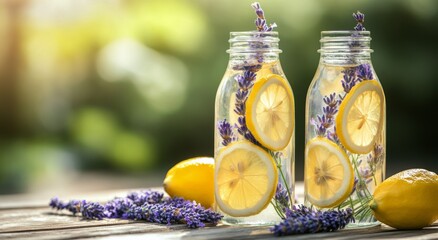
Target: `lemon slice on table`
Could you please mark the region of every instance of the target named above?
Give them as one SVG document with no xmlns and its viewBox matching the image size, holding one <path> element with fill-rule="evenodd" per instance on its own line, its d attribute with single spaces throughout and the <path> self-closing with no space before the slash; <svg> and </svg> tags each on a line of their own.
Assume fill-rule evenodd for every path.
<svg viewBox="0 0 438 240">
<path fill-rule="evenodd" d="M 274 195 L 278 180 L 278 174 L 275 162 L 269 154 L 261 148 L 249 142 L 237 142 L 224 147 L 217 155 L 215 165 L 215 199 L 217 204 L 222 211 L 230 216 L 241 217 L 253 215 L 258 213 L 265 209 Z"/>
<path fill-rule="evenodd" d="M 306 160 L 305 173 L 305 186 L 306 198 L 315 206 L 323 208 L 335 207 L 344 201 L 351 193 L 354 183 L 354 174 L 353 169 L 348 157 L 344 151 L 332 141 L 320 137 L 316 137 L 307 143 L 305 153 Z"/>
<path fill-rule="evenodd" d="M 273 150 L 280 150 L 285 148 L 288 144 L 293 133 L 295 124 L 294 119 L 294 97 L 288 81 L 279 75 L 271 74 L 257 81 L 256 81 L 251 92 L 246 102 L 246 114 L 245 114 L 247 126 L 250 131 L 254 136 L 256 140 L 266 147 Z"/>
<path fill-rule="evenodd" d="M 352 88 L 340 105 L 338 114 L 336 118 L 336 132 L 341 142 L 346 149 L 354 153 L 367 153 L 371 151 L 380 131 L 381 131 L 383 123 L 383 112 L 385 101 L 383 91 L 379 83 L 375 80 L 367 80 L 358 84 Z"/>
</svg>

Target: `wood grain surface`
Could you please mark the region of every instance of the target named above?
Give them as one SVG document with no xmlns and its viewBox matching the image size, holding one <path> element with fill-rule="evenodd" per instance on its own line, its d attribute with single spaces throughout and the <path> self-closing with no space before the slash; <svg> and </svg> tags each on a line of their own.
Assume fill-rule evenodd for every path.
<svg viewBox="0 0 438 240">
<path fill-rule="evenodd" d="M 12 196 L 0 196 L 0 239 L 130 239 L 257 239 L 384 239 L 438 239 L 438 222 L 431 226 L 420 230 L 399 231 L 384 225 L 370 228 L 358 229 L 345 229 L 340 231 L 328 233 L 306 234 L 283 237 L 275 237 L 270 231 L 268 226 L 227 226 L 219 224 L 218 226 L 207 226 L 201 229 L 189 229 L 182 225 L 174 225 L 170 226 L 139 221 L 113 219 L 95 220 L 84 220 L 78 216 L 74 216 L 65 211 L 58 212 L 48 208 L 49 197 L 33 195 L 16 195 Z M 128 193 L 139 189 L 126 189 L 82 194 L 73 194 L 69 196 L 60 196 L 61 199 L 69 200 L 74 198 L 79 199 L 83 198 L 94 201 L 107 201 L 117 196 L 124 196 Z M 299 201 L 302 200 L 302 184 L 297 184 L 297 194 Z"/>
</svg>

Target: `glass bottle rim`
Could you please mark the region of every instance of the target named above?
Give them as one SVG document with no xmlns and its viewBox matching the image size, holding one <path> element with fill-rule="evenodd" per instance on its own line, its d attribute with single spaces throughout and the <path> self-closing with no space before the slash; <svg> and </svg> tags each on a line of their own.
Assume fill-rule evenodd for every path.
<svg viewBox="0 0 438 240">
<path fill-rule="evenodd" d="M 321 37 L 320 42 L 342 41 L 351 41 L 352 39 L 360 41 L 368 41 L 368 42 L 372 40 L 371 36 L 370 38 L 371 32 L 369 31 L 365 31 L 345 30 L 336 30 L 334 31 L 321 31 Z"/>
<path fill-rule="evenodd" d="M 280 40 L 278 36 L 278 32 L 274 31 L 265 32 L 255 31 L 240 31 L 235 32 L 230 32 L 230 38 L 228 42 L 231 43 L 246 41 L 247 42 L 257 42 L 274 43 L 278 43 Z"/>
<path fill-rule="evenodd" d="M 264 53 L 268 52 L 273 53 L 280 53 L 282 52 L 278 45 L 280 40 L 278 36 L 278 32 L 276 31 L 263 32 L 259 31 L 236 31 L 234 32 L 230 32 L 230 38 L 228 42 L 230 43 L 230 49 L 227 50 L 227 53 L 252 53 L 257 52 Z"/>
<path fill-rule="evenodd" d="M 317 52 L 326 54 L 335 55 L 340 53 L 347 54 L 352 54 L 356 55 L 359 54 L 370 53 L 374 51 L 370 47 L 370 43 L 372 39 L 370 36 L 370 31 L 341 30 L 336 31 L 321 31 L 321 40 L 320 38 L 321 47 Z"/>
</svg>

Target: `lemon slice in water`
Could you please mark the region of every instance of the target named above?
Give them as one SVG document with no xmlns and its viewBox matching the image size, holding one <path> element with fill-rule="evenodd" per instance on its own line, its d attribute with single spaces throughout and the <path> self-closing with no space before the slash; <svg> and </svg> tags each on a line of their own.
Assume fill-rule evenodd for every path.
<svg viewBox="0 0 438 240">
<path fill-rule="evenodd" d="M 247 126 L 250 131 L 259 142 L 264 146 L 273 150 L 280 150 L 285 148 L 289 143 L 294 130 L 295 123 L 294 120 L 294 99 L 292 91 L 289 84 L 286 79 L 278 75 L 271 74 L 255 82 L 254 86 L 246 102 L 246 114 L 245 114 Z"/>
<path fill-rule="evenodd" d="M 316 137 L 307 143 L 305 151 L 305 187 L 306 199 L 316 206 L 325 208 L 334 207 L 343 202 L 350 194 L 352 190 L 354 182 L 354 174 L 352 166 L 347 155 L 341 148 L 331 141 L 320 137 Z"/>
<path fill-rule="evenodd" d="M 250 216 L 258 213 L 265 209 L 274 195 L 278 179 L 277 168 L 273 159 L 268 153 L 261 148 L 249 142 L 237 142 L 224 147 L 217 155 L 215 165 L 215 197 L 218 207 L 225 213 L 231 216 L 238 217 Z"/>
<path fill-rule="evenodd" d="M 375 142 L 383 126 L 384 94 L 380 84 L 375 80 L 366 80 L 353 87 L 350 92 L 346 95 L 339 108 L 339 112 L 336 118 L 336 132 L 343 146 L 348 150 L 354 153 L 360 153 L 364 154 L 370 152 L 373 148 Z"/>
</svg>

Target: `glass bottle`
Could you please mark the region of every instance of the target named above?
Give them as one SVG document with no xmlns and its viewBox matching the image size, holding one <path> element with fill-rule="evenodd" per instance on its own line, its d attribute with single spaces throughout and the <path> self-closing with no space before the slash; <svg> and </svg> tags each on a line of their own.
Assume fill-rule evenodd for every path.
<svg viewBox="0 0 438 240">
<path fill-rule="evenodd" d="M 305 204 L 321 209 L 342 208 L 352 208 L 356 223 L 351 223 L 346 227 L 366 227 L 380 224 L 373 217 L 368 205 L 376 186 L 384 180 L 385 176 L 386 140 L 386 106 L 384 92 L 371 62 L 370 31 L 322 31 L 321 36 L 320 62 L 307 93 L 305 123 L 305 171 L 304 175 L 305 193 Z"/>
<path fill-rule="evenodd" d="M 215 167 L 215 194 L 216 210 L 224 215 L 222 222 L 228 224 L 272 225 L 279 222 L 284 214 L 284 207 L 290 207 L 294 200 L 294 132 L 295 128 L 294 109 L 294 100 L 292 90 L 281 67 L 279 56 L 280 55 L 278 32 L 264 32 L 251 31 L 247 32 L 230 32 L 229 63 L 217 91 L 215 106 L 215 126 L 214 145 Z"/>
</svg>

